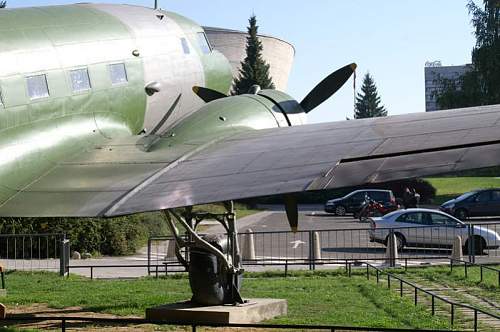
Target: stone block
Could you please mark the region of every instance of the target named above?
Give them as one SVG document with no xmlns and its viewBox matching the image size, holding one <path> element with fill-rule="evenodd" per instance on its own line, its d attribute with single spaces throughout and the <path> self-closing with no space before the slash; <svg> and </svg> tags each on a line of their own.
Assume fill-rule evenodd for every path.
<svg viewBox="0 0 500 332">
<path fill-rule="evenodd" d="M 282 299 L 247 299 L 248 303 L 240 305 L 201 306 L 188 301 L 163 305 L 146 309 L 146 319 L 153 321 L 157 321 L 183 323 L 208 323 L 217 324 L 240 323 L 255 323 L 270 319 L 287 314 L 287 301 Z"/>
</svg>

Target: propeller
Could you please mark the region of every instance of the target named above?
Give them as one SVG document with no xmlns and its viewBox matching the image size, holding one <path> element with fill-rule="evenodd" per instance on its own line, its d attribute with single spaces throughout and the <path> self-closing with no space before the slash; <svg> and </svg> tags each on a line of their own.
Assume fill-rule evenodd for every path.
<svg viewBox="0 0 500 332">
<path fill-rule="evenodd" d="M 300 103 L 301 106 L 305 113 L 308 113 L 325 101 L 341 88 L 354 72 L 358 66 L 354 63 L 352 63 L 337 70 L 329 75 L 313 88 L 309 93 Z M 207 103 L 219 99 L 227 97 L 227 95 L 218 91 L 208 88 L 197 86 L 193 86 L 192 89 L 194 93 Z M 261 89 L 257 86 L 252 86 L 248 93 L 253 94 L 257 94 Z"/>
<path fill-rule="evenodd" d="M 200 97 L 203 101 L 207 102 L 207 103 L 212 101 L 215 100 L 227 97 L 227 95 L 215 90 L 203 87 L 195 86 L 193 86 L 192 89 L 195 94 Z"/>
<path fill-rule="evenodd" d="M 328 76 L 322 81 L 313 88 L 309 93 L 300 103 L 301 106 L 307 114 L 308 113 L 315 108 L 325 101 L 337 91 L 341 88 L 354 72 L 357 66 L 354 62 L 337 70 Z"/>
</svg>

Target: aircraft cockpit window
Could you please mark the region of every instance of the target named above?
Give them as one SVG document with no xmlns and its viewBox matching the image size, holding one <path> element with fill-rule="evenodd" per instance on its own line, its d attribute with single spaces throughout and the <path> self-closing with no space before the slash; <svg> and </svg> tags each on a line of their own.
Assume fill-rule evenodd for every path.
<svg viewBox="0 0 500 332">
<path fill-rule="evenodd" d="M 42 74 L 43 75 L 39 75 L 31 76 L 26 78 L 27 80 L 28 94 L 31 100 L 32 100 L 49 97 L 49 93 L 46 75 Z"/>
<path fill-rule="evenodd" d="M 211 52 L 211 48 L 205 33 L 203 32 L 198 32 L 198 37 L 199 45 L 201 49 L 204 54 L 208 54 Z"/>
<path fill-rule="evenodd" d="M 79 69 L 70 71 L 70 75 L 72 88 L 73 92 L 78 92 L 87 91 L 91 89 L 90 79 L 89 76 L 88 71 L 85 67 L 85 69 Z"/>
<path fill-rule="evenodd" d="M 190 49 L 188 44 L 186 38 L 181 38 L 181 43 L 183 50 L 184 54 L 190 54 Z"/>
<path fill-rule="evenodd" d="M 117 64 L 112 64 L 109 66 L 112 85 L 117 85 L 127 83 L 128 81 L 125 65 L 124 63 L 119 63 Z"/>
</svg>

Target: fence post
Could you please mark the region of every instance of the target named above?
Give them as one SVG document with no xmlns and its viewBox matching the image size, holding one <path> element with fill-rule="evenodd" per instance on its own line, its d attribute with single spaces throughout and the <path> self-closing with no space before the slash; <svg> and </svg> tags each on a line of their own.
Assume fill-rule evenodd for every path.
<svg viewBox="0 0 500 332">
<path fill-rule="evenodd" d="M 465 272 L 464 270 L 465 278 L 466 280 L 468 277 L 467 264 L 468 263 L 464 262 L 464 268 Z"/>
<path fill-rule="evenodd" d="M 418 296 L 417 294 L 418 290 L 415 286 L 414 291 L 414 305 L 416 306 L 418 303 Z"/>
<path fill-rule="evenodd" d="M 474 311 L 474 331 L 477 332 L 478 322 L 478 313 L 476 308 Z"/>
<path fill-rule="evenodd" d="M 60 246 L 60 276 L 64 276 L 69 273 L 69 267 L 68 269 L 70 257 L 70 243 L 68 239 L 67 240 L 64 233 Z"/>
<path fill-rule="evenodd" d="M 150 276 L 150 272 L 151 258 L 151 244 L 152 242 L 150 236 L 148 239 L 147 249 L 148 271 L 148 276 Z"/>
<path fill-rule="evenodd" d="M 314 248 L 315 244 L 314 233 L 313 231 L 309 231 L 309 270 L 315 270 L 315 266 L 314 261 L 315 257 L 314 256 Z"/>
<path fill-rule="evenodd" d="M 468 231 L 467 246 L 468 256 L 469 262 L 473 262 L 473 248 L 472 231 L 473 229 L 471 224 L 469 224 L 467 225 Z"/>
<path fill-rule="evenodd" d="M 484 266 L 480 265 L 480 282 L 483 282 L 483 267 Z"/>
<path fill-rule="evenodd" d="M 66 320 L 64 319 L 62 319 L 61 324 L 61 331 L 64 332 L 66 331 Z"/>
<path fill-rule="evenodd" d="M 455 304 L 451 303 L 451 316 L 450 318 L 451 322 L 451 326 L 455 325 L 454 324 L 454 305 Z"/>
<path fill-rule="evenodd" d="M 400 280 L 400 297 L 403 297 L 403 282 L 404 281 Z"/>
<path fill-rule="evenodd" d="M 433 294 L 431 298 L 432 304 L 431 302 L 432 310 L 432 314 L 434 317 L 435 313 L 435 298 Z"/>
</svg>

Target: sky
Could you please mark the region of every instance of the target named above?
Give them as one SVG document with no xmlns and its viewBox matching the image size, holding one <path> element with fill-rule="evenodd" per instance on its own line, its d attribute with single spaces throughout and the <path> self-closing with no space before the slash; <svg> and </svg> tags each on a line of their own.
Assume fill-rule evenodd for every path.
<svg viewBox="0 0 500 332">
<path fill-rule="evenodd" d="M 425 111 L 424 66 L 426 61 L 440 60 L 445 65 L 459 65 L 470 62 L 470 54 L 475 41 L 466 6 L 467 0 L 378 0 L 317 0 L 311 1 L 281 0 L 265 1 L 215 0 L 205 1 L 183 0 L 159 0 L 160 7 L 188 17 L 203 25 L 242 30 L 246 29 L 250 15 L 256 14 L 260 32 L 281 38 L 293 44 L 296 51 L 295 59 L 289 80 L 287 92 L 299 101 L 320 81 L 330 73 L 346 64 L 357 62 L 357 85 L 359 90 L 363 76 L 367 71 L 373 76 L 382 101 L 390 115 Z M 351 79 L 345 86 L 326 102 L 308 114 L 310 123 L 335 121 L 353 117 L 353 88 Z M 79 1 L 53 0 L 8 0 L 8 8 L 73 3 Z M 154 0 L 105 0 L 94 2 L 124 3 L 153 6 Z"/>
</svg>

